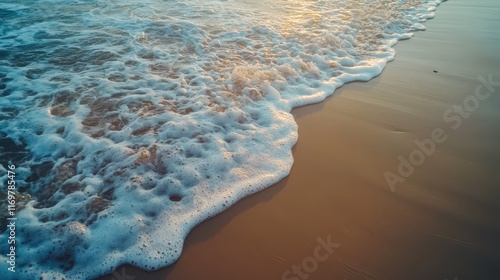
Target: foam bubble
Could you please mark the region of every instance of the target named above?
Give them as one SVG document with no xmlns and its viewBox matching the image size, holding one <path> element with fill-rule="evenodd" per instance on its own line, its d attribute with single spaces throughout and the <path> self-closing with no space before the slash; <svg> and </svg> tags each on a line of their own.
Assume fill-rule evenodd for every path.
<svg viewBox="0 0 500 280">
<path fill-rule="evenodd" d="M 191 229 L 200 222 L 223 211 L 242 198 L 265 188 L 287 176 L 293 162 L 291 150 L 297 139 L 297 126 L 289 111 L 294 107 L 321 101 L 347 82 L 368 80 L 379 74 L 395 54 L 392 47 L 398 40 L 410 38 L 414 31 L 426 29 L 421 23 L 433 16 L 439 0 L 397 1 L 294 1 L 170 1 L 115 1 L 51 0 L 40 2 L 21 0 L 14 4 L 0 0 L 3 23 L 0 27 L 0 148 L 0 155 L 18 166 L 18 232 L 18 279 L 45 278 L 90 279 L 110 272 L 121 264 L 131 263 L 149 271 L 173 263 L 181 253 L 184 239 Z M 6 271 L 6 255 L 1 255 L 0 270 Z M 0 251 L 5 252 L 8 244 L 1 242 Z"/>
</svg>

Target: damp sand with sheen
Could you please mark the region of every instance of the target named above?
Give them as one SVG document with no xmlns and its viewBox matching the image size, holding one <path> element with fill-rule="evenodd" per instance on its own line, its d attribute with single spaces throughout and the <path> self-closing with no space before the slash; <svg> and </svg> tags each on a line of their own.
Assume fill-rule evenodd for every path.
<svg viewBox="0 0 500 280">
<path fill-rule="evenodd" d="M 147 270 L 154 270 L 172 263 L 180 256 L 185 237 L 194 226 L 226 209 L 242 198 L 265 188 L 287 176 L 293 162 L 291 150 L 297 139 L 297 127 L 290 112 L 292 108 L 321 101 L 347 82 L 368 80 L 378 75 L 395 54 L 392 47 L 398 40 L 411 38 L 413 31 L 425 29 L 422 23 L 433 16 L 439 1 L 143 1 L 22 1 L 12 4 L 2 0 L 0 34 L 0 136 L 2 157 L 16 165 L 18 192 L 18 229 L 15 236 L 19 242 L 16 277 L 20 279 L 47 278 L 90 279 L 109 272 L 120 264 L 129 263 Z M 3 274 L 6 257 L 2 255 L 0 259 Z M 0 174 L 6 181 L 6 164 Z M 3 253 L 9 248 L 2 242 L 0 249 Z"/>
</svg>

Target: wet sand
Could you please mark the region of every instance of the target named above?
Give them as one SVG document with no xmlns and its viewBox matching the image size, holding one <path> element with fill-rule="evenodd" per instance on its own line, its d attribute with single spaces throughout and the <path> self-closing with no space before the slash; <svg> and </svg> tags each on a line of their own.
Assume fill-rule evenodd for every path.
<svg viewBox="0 0 500 280">
<path fill-rule="evenodd" d="M 114 276 L 109 275 L 101 279 L 240 279 L 405 279 L 428 280 L 500 279 L 500 83 L 487 83 L 490 73 L 492 81 L 500 81 L 500 3 L 490 0 L 475 1 L 457 0 L 443 3 L 438 9 L 436 18 L 426 23 L 427 31 L 418 33 L 410 40 L 400 42 L 396 47 L 397 59 L 391 62 L 380 76 L 366 83 L 351 83 L 337 90 L 334 95 L 322 103 L 295 109 L 293 113 L 299 125 L 299 140 L 294 149 L 295 163 L 289 176 L 274 186 L 244 199 L 228 210 L 196 227 L 187 238 L 181 258 L 172 266 L 148 274 L 130 266 L 119 268 Z M 405 169 L 398 171 L 400 156 L 412 166 Z M 391 188 L 385 177 L 390 171 L 396 183 Z M 419 151 L 416 140 L 423 144 Z"/>
</svg>

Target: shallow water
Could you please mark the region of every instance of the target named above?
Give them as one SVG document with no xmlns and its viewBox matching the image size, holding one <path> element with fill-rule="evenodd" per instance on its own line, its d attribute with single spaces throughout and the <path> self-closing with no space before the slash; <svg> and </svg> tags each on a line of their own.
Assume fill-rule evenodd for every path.
<svg viewBox="0 0 500 280">
<path fill-rule="evenodd" d="M 321 101 L 346 82 L 370 79 L 379 74 L 395 54 L 392 47 L 398 40 L 410 38 L 413 31 L 426 29 L 421 23 L 434 16 L 434 9 L 441 1 L 235 1 L 19 1 L 15 4 L 0 0 L 0 137 L 2 161 L 1 175 L 3 182 L 7 182 L 7 164 L 16 164 L 17 212 L 16 279 L 32 279 L 36 276 L 76 279 L 89 279 L 109 272 L 120 264 L 129 263 L 151 270 L 170 264 L 180 256 L 184 238 L 195 225 L 227 208 L 242 198 L 271 185 L 287 175 L 293 162 L 291 149 L 297 139 L 297 127 L 289 111 L 294 107 Z M 0 275 L 7 273 L 6 255 L 2 253 Z M 1 215 L 7 214 L 5 192 L 2 196 Z M 8 242 L 1 242 L 0 251 L 8 252 Z M 6 216 L 2 216 L 2 226 L 7 225 Z"/>
</svg>

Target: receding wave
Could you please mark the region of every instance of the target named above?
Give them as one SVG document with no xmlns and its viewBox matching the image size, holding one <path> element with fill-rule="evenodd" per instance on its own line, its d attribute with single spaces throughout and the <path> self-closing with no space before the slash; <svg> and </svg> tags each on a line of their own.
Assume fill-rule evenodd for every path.
<svg viewBox="0 0 500 280">
<path fill-rule="evenodd" d="M 18 279 L 90 279 L 109 272 L 120 264 L 129 263 L 151 271 L 172 263 L 179 257 L 185 237 L 195 225 L 229 207 L 240 199 L 265 188 L 285 177 L 293 164 L 291 149 L 297 139 L 297 127 L 290 112 L 293 107 L 321 101 L 346 82 L 368 80 L 379 74 L 395 54 L 392 47 L 398 40 L 410 38 L 415 30 L 424 30 L 423 22 L 433 16 L 439 0 L 351 0 L 315 1 L 185 0 L 169 1 L 81 0 L 13 1 L 0 0 L 0 155 L 4 161 L 0 171 L 2 182 L 7 180 L 7 163 L 16 165 L 17 248 L 16 271 Z M 6 225 L 6 194 L 1 194 L 0 219 L 2 230 Z M 2 253 L 0 269 L 5 272 L 8 258 Z M 0 251 L 8 252 L 7 242 L 1 242 Z"/>
</svg>

